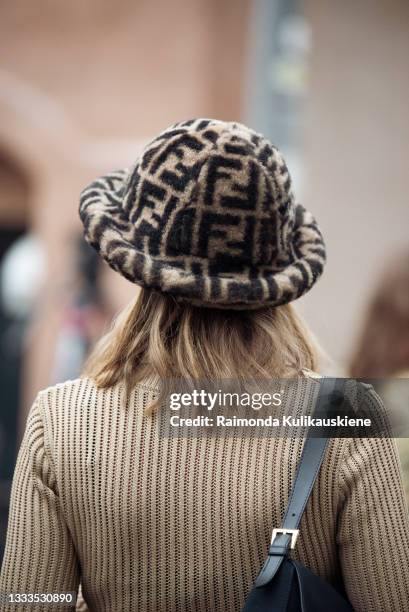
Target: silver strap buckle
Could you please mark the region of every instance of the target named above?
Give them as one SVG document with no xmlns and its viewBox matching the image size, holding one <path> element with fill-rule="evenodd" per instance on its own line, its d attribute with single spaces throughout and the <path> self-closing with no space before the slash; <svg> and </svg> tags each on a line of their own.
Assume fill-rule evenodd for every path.
<svg viewBox="0 0 409 612">
<path fill-rule="evenodd" d="M 274 527 L 272 534 L 271 543 L 272 545 L 277 535 L 291 535 L 291 539 L 290 548 L 294 550 L 299 533 L 298 529 L 275 528 Z"/>
</svg>

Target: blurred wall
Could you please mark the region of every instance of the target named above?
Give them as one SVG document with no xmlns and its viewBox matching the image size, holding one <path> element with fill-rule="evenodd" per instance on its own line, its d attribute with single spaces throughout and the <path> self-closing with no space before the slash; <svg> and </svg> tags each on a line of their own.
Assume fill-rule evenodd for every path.
<svg viewBox="0 0 409 612">
<path fill-rule="evenodd" d="M 81 231 L 77 217 L 78 194 L 82 187 L 101 172 L 131 163 L 146 140 L 173 121 L 201 115 L 242 120 L 242 94 L 251 82 L 248 72 L 248 24 L 252 0 L 120 1 L 106 0 L 64 3 L 45 0 L 29 3 L 24 0 L 0 3 L 0 160 L 11 160 L 24 174 L 31 189 L 19 211 L 0 207 L 0 217 L 8 223 L 17 218 L 42 237 L 48 256 L 47 275 L 29 338 L 27 404 L 38 387 L 47 386 L 64 292 L 71 273 L 73 233 Z M 409 143 L 407 58 L 409 54 L 409 5 L 402 0 L 365 0 L 338 2 L 306 0 L 302 7 L 312 31 L 307 108 L 303 115 L 303 175 L 307 183 L 305 202 L 318 217 L 327 238 L 329 257 L 327 272 L 315 289 L 298 303 L 328 352 L 340 363 L 348 358 L 368 295 L 386 256 L 407 240 L 408 210 L 406 182 Z M 136 288 L 107 270 L 107 290 L 115 310 L 133 294 Z"/>
<path fill-rule="evenodd" d="M 37 231 L 44 243 L 48 262 L 46 277 L 28 339 L 26 378 L 26 405 L 30 404 L 35 391 L 49 384 L 56 335 L 73 265 L 73 234 L 80 231 L 77 211 L 79 191 L 92 179 L 108 170 L 131 164 L 146 140 L 173 122 L 201 115 L 229 119 L 240 119 L 243 65 L 245 53 L 247 10 L 251 0 L 180 0 L 171 3 L 164 0 L 149 1 L 113 0 L 59 2 L 44 0 L 29 3 L 24 0 L 15 0 L 0 4 L 0 159 L 15 159 L 30 179 L 31 191 L 28 198 L 28 230 Z M 115 309 L 120 307 L 136 292 L 135 286 L 116 278 L 111 271 L 111 280 L 107 280 L 107 291 Z"/>
<path fill-rule="evenodd" d="M 335 2 L 323 0 L 306 0 L 305 11 L 312 28 L 312 47 L 308 104 L 305 118 L 304 151 L 307 185 L 306 204 L 318 217 L 328 244 L 328 263 L 326 273 L 317 286 L 300 304 L 308 319 L 330 353 L 339 362 L 349 357 L 368 297 L 386 258 L 402 246 L 409 244 L 409 126 L 408 111 L 409 89 L 408 69 L 409 47 L 409 3 L 405 0 L 366 0 Z"/>
</svg>

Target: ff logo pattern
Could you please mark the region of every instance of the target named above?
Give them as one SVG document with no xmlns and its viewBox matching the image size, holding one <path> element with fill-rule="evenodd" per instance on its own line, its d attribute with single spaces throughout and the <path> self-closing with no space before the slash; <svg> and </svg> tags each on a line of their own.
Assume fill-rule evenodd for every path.
<svg viewBox="0 0 409 612">
<path fill-rule="evenodd" d="M 289 172 L 281 153 L 261 135 L 240 124 L 206 119 L 196 119 L 173 125 L 150 142 L 132 169 L 115 172 L 95 181 L 81 193 L 80 212 L 88 242 L 98 250 L 111 267 L 133 282 L 171 294 L 177 298 L 199 304 L 231 308 L 251 308 L 285 303 L 298 297 L 307 291 L 321 274 L 325 261 L 325 248 L 321 234 L 312 215 L 294 200 Z"/>
</svg>

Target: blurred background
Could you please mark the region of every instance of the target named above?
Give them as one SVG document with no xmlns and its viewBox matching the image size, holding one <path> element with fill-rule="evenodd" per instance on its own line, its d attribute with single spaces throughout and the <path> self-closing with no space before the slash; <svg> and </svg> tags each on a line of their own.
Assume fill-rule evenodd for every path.
<svg viewBox="0 0 409 612">
<path fill-rule="evenodd" d="M 317 216 L 328 244 L 328 270 L 315 289 L 297 304 L 331 360 L 333 371 L 360 376 L 409 376 L 409 224 L 408 187 L 409 165 L 408 75 L 409 41 L 409 4 L 404 0 L 200 0 L 97 0 L 62 2 L 51 0 L 0 0 L 0 541 L 0 559 L 4 542 L 10 485 L 20 433 L 29 407 L 38 389 L 78 375 L 90 345 L 104 332 L 111 318 L 138 290 L 98 261 L 83 240 L 77 212 L 79 191 L 97 175 L 131 164 L 146 141 L 173 122 L 200 116 L 241 121 L 264 133 L 283 150 L 294 179 L 296 196 Z"/>
</svg>

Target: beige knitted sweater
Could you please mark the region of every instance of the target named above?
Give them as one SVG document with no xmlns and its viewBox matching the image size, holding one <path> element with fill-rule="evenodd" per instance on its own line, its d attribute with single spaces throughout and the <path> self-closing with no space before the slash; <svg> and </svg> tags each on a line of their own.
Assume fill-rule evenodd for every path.
<svg viewBox="0 0 409 612">
<path fill-rule="evenodd" d="M 254 437 L 162 438 L 157 435 L 155 418 L 143 416 L 144 405 L 153 399 L 154 388 L 138 384 L 127 410 L 120 407 L 121 386 L 100 391 L 89 379 L 77 379 L 40 391 L 31 410 L 14 477 L 7 542 L 0 583 L 0 591 L 39 593 L 77 591 L 80 583 L 89 610 L 101 612 L 170 612 L 239 611 L 266 555 L 272 526 L 280 526 L 302 446 L 301 439 Z M 395 444 L 389 439 L 336 439 L 331 442 L 301 524 L 295 556 L 310 569 L 338 587 L 342 582 L 356 612 L 403 612 L 409 609 L 409 526 Z M 312 401 L 319 381 L 310 379 L 300 386 L 297 403 Z M 55 606 L 17 606 L 3 604 L 2 612 L 67 609 Z M 375 411 L 382 409 L 373 390 L 366 391 Z"/>
</svg>

